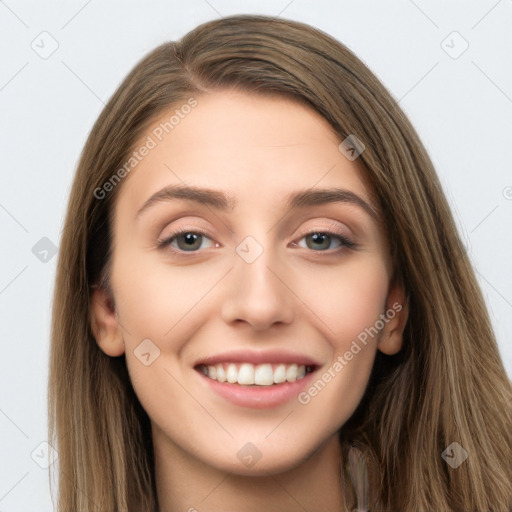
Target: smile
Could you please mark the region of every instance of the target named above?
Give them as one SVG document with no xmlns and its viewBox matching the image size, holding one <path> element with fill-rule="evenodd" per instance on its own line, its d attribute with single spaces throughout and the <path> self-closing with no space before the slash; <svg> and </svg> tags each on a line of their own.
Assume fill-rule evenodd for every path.
<svg viewBox="0 0 512 512">
<path fill-rule="evenodd" d="M 290 364 L 280 363 L 276 364 L 266 363 L 256 365 L 249 363 L 219 363 L 215 365 L 199 365 L 196 369 L 211 379 L 221 383 L 238 384 L 242 386 L 269 386 L 281 384 L 287 382 L 291 383 L 304 378 L 309 373 L 314 371 L 314 366 L 295 363 Z"/>
</svg>

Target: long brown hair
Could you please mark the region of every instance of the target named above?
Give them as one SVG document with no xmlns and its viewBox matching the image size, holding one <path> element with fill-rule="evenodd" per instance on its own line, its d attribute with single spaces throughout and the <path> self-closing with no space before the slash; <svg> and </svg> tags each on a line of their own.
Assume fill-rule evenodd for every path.
<svg viewBox="0 0 512 512">
<path fill-rule="evenodd" d="M 99 199 L 96 192 L 120 170 L 149 124 L 166 109 L 219 88 L 231 87 L 251 93 L 280 94 L 311 106 L 331 124 L 341 140 L 354 133 L 367 147 L 360 157 L 382 213 L 398 278 L 404 283 L 409 299 L 409 314 L 401 352 L 391 357 L 378 352 L 365 395 L 353 416 L 340 430 L 341 446 L 359 445 L 367 458 L 371 475 L 372 511 L 505 511 L 512 507 L 512 437 L 511 390 L 479 288 L 430 158 L 401 108 L 375 76 L 349 49 L 324 33 L 305 24 L 260 16 L 233 16 L 202 24 L 177 42 L 164 43 L 136 64 L 107 104 L 88 137 L 74 179 L 61 241 L 53 306 L 49 385 L 49 439 L 58 449 L 58 512 L 155 510 L 157 504 L 149 419 L 133 391 L 123 357 L 108 357 L 99 349 L 91 330 L 90 299 L 93 286 L 108 286 L 112 212 L 121 183 Z M 453 441 L 465 449 L 469 458 L 457 468 L 450 467 L 441 455 Z"/>
</svg>

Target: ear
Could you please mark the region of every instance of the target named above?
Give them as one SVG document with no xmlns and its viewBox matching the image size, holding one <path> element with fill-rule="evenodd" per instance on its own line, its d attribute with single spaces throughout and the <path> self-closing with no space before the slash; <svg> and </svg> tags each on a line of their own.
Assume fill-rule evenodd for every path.
<svg viewBox="0 0 512 512">
<path fill-rule="evenodd" d="M 125 350 L 124 342 L 121 330 L 113 304 L 113 300 L 109 291 L 102 287 L 97 287 L 94 291 L 91 297 L 90 307 L 91 313 L 91 328 L 97 343 L 103 352 L 108 355 L 114 357 L 122 355 Z"/>
<path fill-rule="evenodd" d="M 386 316 L 380 338 L 377 347 L 382 353 L 389 355 L 393 355 L 399 352 L 402 348 L 403 334 L 408 317 L 409 310 L 408 299 L 402 284 L 395 282 L 390 288 L 386 301 Z"/>
</svg>

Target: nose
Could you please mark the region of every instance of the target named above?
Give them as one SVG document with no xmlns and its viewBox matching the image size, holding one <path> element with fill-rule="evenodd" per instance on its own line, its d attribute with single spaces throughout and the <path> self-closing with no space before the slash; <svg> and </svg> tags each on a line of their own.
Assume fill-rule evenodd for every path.
<svg viewBox="0 0 512 512">
<path fill-rule="evenodd" d="M 292 285 L 287 278 L 286 272 L 283 272 L 276 259 L 271 256 L 270 251 L 265 251 L 251 264 L 236 256 L 233 270 L 229 274 L 229 286 L 223 301 L 221 315 L 224 321 L 230 324 L 235 323 L 245 323 L 249 325 L 256 331 L 262 331 L 278 324 L 289 324 L 294 320 L 297 301 L 294 296 Z"/>
</svg>

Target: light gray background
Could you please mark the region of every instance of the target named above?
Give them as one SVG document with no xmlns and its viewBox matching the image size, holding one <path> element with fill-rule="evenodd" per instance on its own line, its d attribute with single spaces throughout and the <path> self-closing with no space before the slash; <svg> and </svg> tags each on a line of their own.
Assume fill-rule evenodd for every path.
<svg viewBox="0 0 512 512">
<path fill-rule="evenodd" d="M 409 116 L 433 159 L 472 259 L 488 305 L 508 373 L 512 376 L 512 282 L 510 266 L 512 259 L 511 223 L 512 215 L 512 76 L 510 72 L 512 0 L 452 1 L 333 1 L 325 0 L 237 1 L 219 0 L 102 2 L 98 0 L 57 2 L 0 0 L 0 39 L 2 46 L 0 70 L 1 146 L 0 224 L 1 228 L 0 289 L 1 326 L 0 389 L 0 512 L 51 511 L 47 470 L 40 467 L 47 450 L 46 409 L 46 386 L 51 302 L 57 257 L 42 252 L 48 245 L 45 236 L 57 247 L 74 170 L 88 133 L 103 106 L 133 65 L 157 44 L 180 37 L 201 22 L 236 13 L 261 13 L 298 20 L 317 26 L 346 44 L 375 72 Z M 49 56 L 53 44 L 59 47 Z"/>
</svg>

